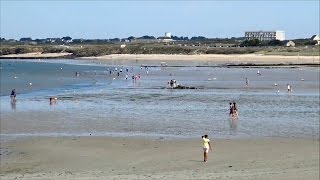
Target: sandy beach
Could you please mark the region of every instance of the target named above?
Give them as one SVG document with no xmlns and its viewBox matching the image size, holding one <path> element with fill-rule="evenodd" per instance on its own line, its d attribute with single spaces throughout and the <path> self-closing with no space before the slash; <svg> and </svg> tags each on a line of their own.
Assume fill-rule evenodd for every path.
<svg viewBox="0 0 320 180">
<path fill-rule="evenodd" d="M 160 63 L 171 65 L 178 65 L 182 63 L 189 65 L 202 65 L 225 64 L 286 64 L 320 64 L 319 56 L 282 56 L 266 55 L 254 54 L 232 55 L 206 54 L 207 55 L 175 55 L 153 54 L 114 54 L 110 55 L 95 57 L 84 57 L 80 59 L 84 59 L 101 60 L 107 63 L 130 63 L 134 62 L 157 65 L 160 65 Z"/>
<path fill-rule="evenodd" d="M 229 179 L 254 179 L 267 180 L 271 179 L 284 180 L 319 179 L 319 139 L 270 138 L 256 139 L 210 139 L 214 146 L 213 151 L 209 152 L 209 159 L 207 163 L 202 162 L 202 144 L 201 139 L 168 140 L 164 139 L 143 139 L 136 137 L 123 138 L 119 137 L 87 137 L 58 137 L 44 138 L 37 137 L 19 141 L 1 144 L 1 179 L 117 179 Z"/>
<path fill-rule="evenodd" d="M 53 179 L 152 179 L 202 179 L 243 180 L 252 179 L 267 180 L 271 179 L 284 180 L 319 179 L 319 89 L 318 68 L 311 67 L 299 68 L 261 68 L 262 76 L 256 75 L 257 69 L 193 67 L 150 68 L 150 75 L 144 75 L 141 84 L 126 81 L 123 75 L 113 80 L 105 66 L 93 66 L 47 63 L 2 61 L 2 87 L 17 87 L 31 93 L 19 93 L 17 104 L 10 104 L 9 95 L 4 95 L 1 100 L 1 159 L 0 176 L 1 180 L 12 179 L 30 179 L 34 180 Z M 160 88 L 170 78 L 169 73 L 175 74 L 174 78 L 184 83 L 207 88 L 193 91 L 186 90 L 176 91 Z M 228 103 L 234 97 L 241 110 L 241 120 L 232 127 L 228 120 Z M 213 142 L 213 151 L 209 152 L 209 162 L 203 163 L 201 133 L 209 133 L 209 137 Z M 286 95 L 285 82 L 294 83 L 295 90 L 292 96 Z M 244 88 L 242 75 L 250 76 L 253 90 Z M 51 94 L 58 94 L 59 102 L 55 105 L 50 105 L 48 99 Z M 281 84 L 281 93 L 276 93 L 276 88 L 272 86 L 273 81 Z M 145 73 L 143 68 L 132 66 L 135 73 Z M 125 60 L 113 60 L 118 63 L 137 62 L 129 59 Z M 64 88 L 64 84 L 71 84 L 76 82 L 85 86 L 74 85 Z M 80 71 L 81 77 L 74 77 L 74 71 Z M 61 87 L 51 91 L 46 89 L 52 89 L 51 84 Z M 217 76 L 217 81 L 207 80 Z M 145 61 L 154 63 L 163 60 Z M 108 60 L 101 60 L 97 62 L 108 62 Z M 17 77 L 12 79 L 12 72 Z M 190 60 L 191 64 L 199 62 Z M 32 89 L 28 83 L 33 82 Z"/>
<path fill-rule="evenodd" d="M 4 55 L 0 56 L 2 59 L 9 58 L 18 58 L 16 59 L 22 58 L 27 59 L 25 58 L 30 58 L 34 59 L 39 58 L 56 58 L 63 57 L 73 54 L 71 53 L 46 53 L 37 52 L 33 53 L 18 54 L 14 54 Z"/>
</svg>

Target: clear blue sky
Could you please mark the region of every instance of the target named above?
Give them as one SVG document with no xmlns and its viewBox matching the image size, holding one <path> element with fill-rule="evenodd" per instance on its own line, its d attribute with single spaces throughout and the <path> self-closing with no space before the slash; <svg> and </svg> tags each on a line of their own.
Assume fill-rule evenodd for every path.
<svg viewBox="0 0 320 180">
<path fill-rule="evenodd" d="M 308 38 L 315 34 L 319 34 L 319 0 L 299 1 L 277 1 L 273 0 L 269 1 L 182 1 L 80 1 L 72 0 L 74 1 L 27 1 L 17 1 L 1 0 L 1 37 L 18 39 L 22 37 L 42 38 L 70 36 L 73 38 L 98 38 L 102 39 L 119 37 L 122 38 L 133 36 L 137 37 L 145 35 L 151 35 L 156 37 L 163 36 L 165 32 L 170 32 L 174 35 L 181 36 L 203 36 L 211 38 L 218 37 L 239 37 L 244 36 L 244 31 L 269 30 L 285 30 L 287 39 L 300 38 Z"/>
</svg>

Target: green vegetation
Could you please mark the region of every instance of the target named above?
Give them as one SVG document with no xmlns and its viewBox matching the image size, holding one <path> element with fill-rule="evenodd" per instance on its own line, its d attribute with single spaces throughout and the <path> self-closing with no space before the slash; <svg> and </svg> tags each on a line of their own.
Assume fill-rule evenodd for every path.
<svg viewBox="0 0 320 180">
<path fill-rule="evenodd" d="M 251 53 L 270 55 L 285 55 L 318 56 L 320 55 L 319 46 L 301 46 L 295 47 L 273 46 L 253 46 L 241 47 L 230 43 L 226 44 L 218 43 L 214 43 L 207 41 L 202 42 L 194 41 L 175 41 L 177 42 L 163 43 L 156 42 L 150 43 L 124 43 L 127 45 L 121 48 L 121 43 L 110 43 L 101 45 L 97 44 L 79 44 L 57 45 L 52 45 L 48 44 L 44 45 L 1 45 L 0 50 L 0 55 L 30 53 L 34 52 L 49 53 L 55 53 L 66 52 L 73 53 L 73 57 L 79 57 L 100 56 L 112 54 L 190 54 L 253 54 Z M 279 42 L 275 41 L 271 41 L 268 43 L 278 44 Z M 260 43 L 257 41 L 247 42 L 250 43 Z"/>
</svg>

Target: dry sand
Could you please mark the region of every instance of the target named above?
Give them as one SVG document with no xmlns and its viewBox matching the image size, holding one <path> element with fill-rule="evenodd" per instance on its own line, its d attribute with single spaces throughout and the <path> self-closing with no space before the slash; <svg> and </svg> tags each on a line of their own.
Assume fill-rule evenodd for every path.
<svg viewBox="0 0 320 180">
<path fill-rule="evenodd" d="M 62 57 L 73 54 L 71 53 L 46 53 L 37 52 L 33 53 L 18 54 L 14 54 L 4 55 L 0 56 L 2 58 L 34 58 L 32 59 L 39 58 L 49 58 L 58 57 Z"/>
<path fill-rule="evenodd" d="M 141 64 L 156 65 L 160 65 L 160 63 L 171 65 L 180 65 L 181 61 L 185 64 L 198 65 L 203 65 L 226 64 L 320 64 L 320 56 L 279 56 L 266 55 L 254 54 L 232 55 L 220 55 L 216 54 L 196 55 L 175 55 L 153 54 L 112 54 L 114 55 L 109 55 L 97 57 L 84 57 L 80 59 L 87 59 L 98 60 L 115 64 L 120 63 L 127 64 L 125 63 L 136 62 Z"/>
<path fill-rule="evenodd" d="M 209 159 L 207 163 L 202 162 L 202 139 L 170 140 L 156 139 L 102 137 L 62 137 L 42 138 L 36 137 L 18 142 L 2 143 L 1 148 L 1 179 L 77 179 L 214 179 L 231 180 L 252 179 L 267 180 L 271 179 L 280 180 L 319 180 L 319 139 L 272 138 L 256 139 L 238 139 L 234 140 L 220 139 L 214 141 L 213 151 L 209 152 Z"/>
</svg>

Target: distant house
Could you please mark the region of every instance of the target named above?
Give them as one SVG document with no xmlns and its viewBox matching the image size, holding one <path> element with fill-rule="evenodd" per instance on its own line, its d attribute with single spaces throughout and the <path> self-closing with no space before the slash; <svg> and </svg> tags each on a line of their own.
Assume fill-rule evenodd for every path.
<svg viewBox="0 0 320 180">
<path fill-rule="evenodd" d="M 295 47 L 295 43 L 292 41 L 288 41 L 286 44 L 287 47 Z"/>
<path fill-rule="evenodd" d="M 313 39 L 313 40 L 318 42 L 317 43 L 316 45 L 320 45 L 320 39 L 319 35 L 316 35 Z"/>
<path fill-rule="evenodd" d="M 59 38 L 46 38 L 47 43 L 55 43 L 63 41 Z"/>
<path fill-rule="evenodd" d="M 175 41 L 173 39 L 166 37 L 160 37 L 157 39 L 161 42 L 170 42 Z"/>
<path fill-rule="evenodd" d="M 165 35 L 165 36 L 158 37 L 157 39 L 161 42 L 170 42 L 174 41 L 172 38 L 171 33 L 170 32 L 166 32 Z"/>
</svg>

